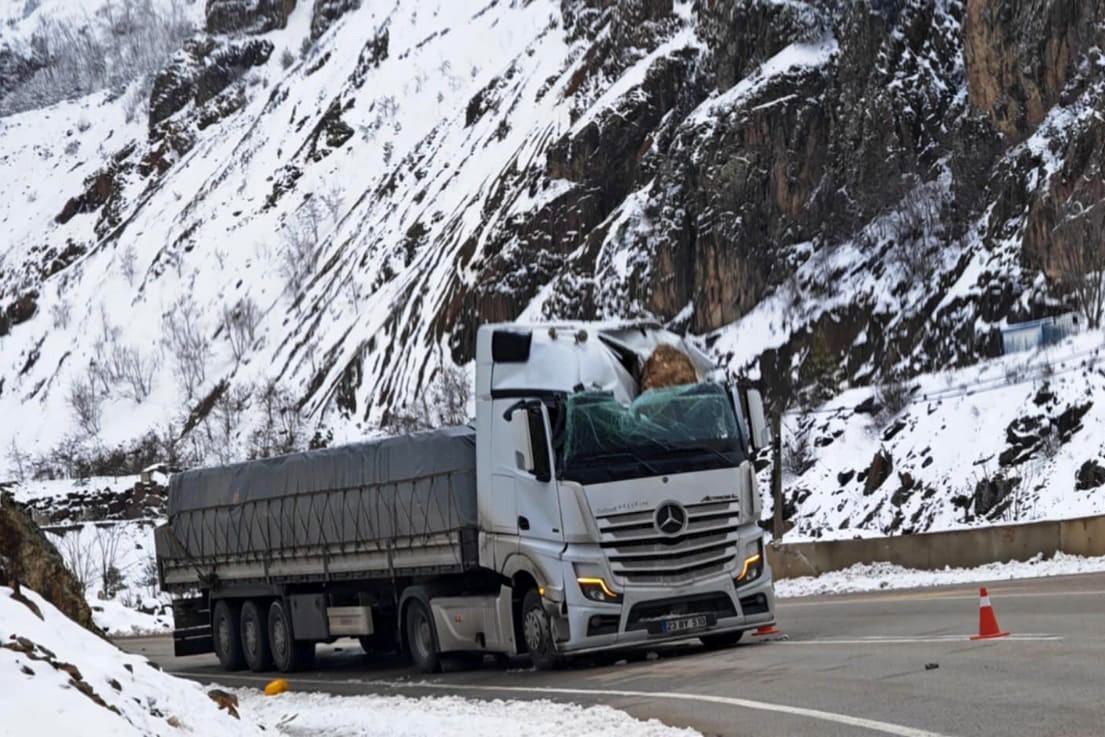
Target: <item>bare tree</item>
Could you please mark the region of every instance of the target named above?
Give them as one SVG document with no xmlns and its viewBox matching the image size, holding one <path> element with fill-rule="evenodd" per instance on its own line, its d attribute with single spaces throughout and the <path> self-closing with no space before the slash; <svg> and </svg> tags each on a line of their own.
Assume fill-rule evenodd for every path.
<svg viewBox="0 0 1105 737">
<path fill-rule="evenodd" d="M 319 206 L 312 197 L 304 204 L 291 222 L 286 224 L 283 229 L 283 247 L 280 254 L 280 270 L 289 291 L 294 294 L 301 292 L 315 269 L 317 262 L 322 216 Z"/>
<path fill-rule="evenodd" d="M 28 474 L 31 469 L 31 458 L 29 454 L 21 452 L 14 435 L 9 443 L 8 456 L 16 475 L 15 477 L 17 481 L 22 482 L 26 480 Z"/>
<path fill-rule="evenodd" d="M 128 245 L 121 255 L 120 266 L 121 272 L 129 285 L 133 286 L 137 273 L 137 254 L 132 244 Z"/>
<path fill-rule="evenodd" d="M 119 565 L 121 548 L 124 537 L 124 529 L 122 524 L 107 524 L 95 526 L 95 541 L 97 572 L 101 581 L 101 592 L 104 599 L 112 599 L 118 591 L 124 588 L 125 582 Z"/>
<path fill-rule="evenodd" d="M 96 572 L 91 540 L 84 538 L 83 529 L 79 529 L 53 533 L 56 537 L 56 546 L 63 559 L 65 566 L 73 575 L 80 587 L 83 596 L 93 581 Z"/>
<path fill-rule="evenodd" d="M 1105 203 L 1099 201 L 1088 206 L 1073 200 L 1065 206 L 1065 218 L 1051 231 L 1055 245 L 1054 262 L 1063 287 L 1072 294 L 1089 328 L 1094 329 L 1100 327 L 1105 307 L 1105 224 Z"/>
<path fill-rule="evenodd" d="M 256 330 L 261 318 L 261 313 L 256 303 L 250 297 L 245 297 L 232 307 L 224 305 L 222 319 L 226 336 L 236 361 L 240 362 L 252 347 L 256 339 Z"/>
<path fill-rule="evenodd" d="M 190 296 L 183 296 L 163 315 L 163 341 L 174 361 L 174 370 L 181 388 L 190 402 L 206 379 L 207 364 L 211 350 L 210 342 L 202 328 L 200 311 Z"/>
<path fill-rule="evenodd" d="M 98 390 L 90 376 L 78 375 L 70 385 L 67 401 L 77 423 L 87 436 L 94 437 L 100 433 L 103 396 Z"/>
<path fill-rule="evenodd" d="M 304 425 L 302 417 L 292 395 L 275 382 L 271 381 L 259 387 L 255 394 L 254 399 L 261 415 L 261 423 L 251 434 L 248 454 L 250 458 L 262 458 L 294 452 L 303 446 Z"/>
</svg>

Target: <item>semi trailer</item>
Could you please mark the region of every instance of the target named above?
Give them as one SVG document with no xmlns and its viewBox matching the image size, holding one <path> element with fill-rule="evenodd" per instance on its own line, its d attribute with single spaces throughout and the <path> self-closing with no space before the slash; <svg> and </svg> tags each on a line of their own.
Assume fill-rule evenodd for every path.
<svg viewBox="0 0 1105 737">
<path fill-rule="evenodd" d="M 474 663 L 488 653 L 506 656 L 528 653 L 537 668 L 550 668 L 566 657 L 696 639 L 713 648 L 735 644 L 746 630 L 774 623 L 774 593 L 764 548 L 753 454 L 769 442 L 761 398 L 755 389 L 726 384 L 712 361 L 688 340 L 655 324 L 485 324 L 477 333 L 475 423 L 172 475 L 167 522 L 154 535 L 161 586 L 174 596 L 176 655 L 215 652 L 223 668 L 293 671 L 311 664 L 317 643 L 355 636 L 369 654 L 402 649 L 425 672 L 438 670 L 443 657 Z M 693 368 L 692 381 L 644 389 L 645 365 L 661 346 L 675 348 Z"/>
</svg>

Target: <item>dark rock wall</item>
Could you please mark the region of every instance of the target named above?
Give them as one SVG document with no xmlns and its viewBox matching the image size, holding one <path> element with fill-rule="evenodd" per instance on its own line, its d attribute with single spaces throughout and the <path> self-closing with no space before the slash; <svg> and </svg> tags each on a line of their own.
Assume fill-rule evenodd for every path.
<svg viewBox="0 0 1105 737">
<path fill-rule="evenodd" d="M 0 581 L 9 586 L 16 581 L 21 585 L 35 591 L 66 615 L 85 628 L 96 631 L 89 608 L 79 584 L 65 566 L 63 559 L 41 530 L 35 524 L 28 513 L 7 494 L 0 490 Z"/>
</svg>

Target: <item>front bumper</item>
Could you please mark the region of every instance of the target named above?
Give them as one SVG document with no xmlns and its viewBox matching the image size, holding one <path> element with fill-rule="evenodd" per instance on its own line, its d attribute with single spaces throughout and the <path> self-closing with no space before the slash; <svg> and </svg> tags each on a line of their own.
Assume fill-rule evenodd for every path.
<svg viewBox="0 0 1105 737">
<path fill-rule="evenodd" d="M 561 616 L 567 619 L 567 639 L 558 642 L 558 649 L 565 654 L 644 646 L 659 643 L 673 643 L 694 639 L 700 636 L 749 630 L 775 623 L 775 602 L 770 568 L 765 566 L 764 573 L 756 580 L 738 588 L 729 575 L 720 575 L 678 587 L 631 587 L 624 590 L 622 603 L 616 604 L 595 603 L 579 595 L 567 597 L 566 615 L 561 609 Z M 679 632 L 661 632 L 659 625 L 663 620 L 703 616 L 707 621 L 706 626 Z"/>
</svg>

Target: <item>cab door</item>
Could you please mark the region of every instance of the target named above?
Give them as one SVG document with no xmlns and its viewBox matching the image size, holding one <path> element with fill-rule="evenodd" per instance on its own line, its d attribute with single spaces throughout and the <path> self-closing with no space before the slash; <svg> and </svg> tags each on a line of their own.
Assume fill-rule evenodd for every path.
<svg viewBox="0 0 1105 737">
<path fill-rule="evenodd" d="M 528 454 L 523 446 L 516 454 L 515 487 L 518 534 L 523 543 L 548 545 L 558 556 L 564 538 L 559 497 L 554 471 L 555 466 L 550 443 L 550 427 L 547 407 L 539 400 L 528 400 L 517 411 L 517 422 L 525 422 L 524 432 L 520 426 L 514 436 L 518 445 L 528 444 Z"/>
</svg>

